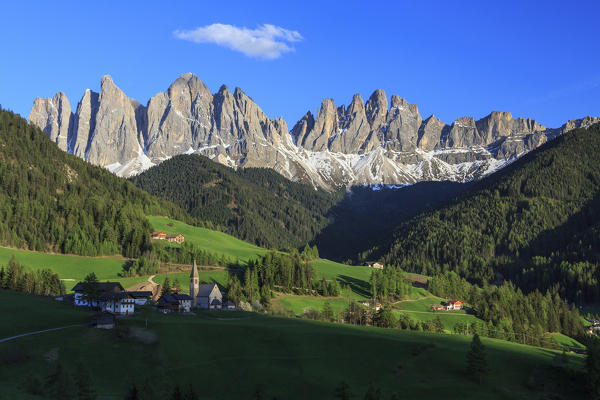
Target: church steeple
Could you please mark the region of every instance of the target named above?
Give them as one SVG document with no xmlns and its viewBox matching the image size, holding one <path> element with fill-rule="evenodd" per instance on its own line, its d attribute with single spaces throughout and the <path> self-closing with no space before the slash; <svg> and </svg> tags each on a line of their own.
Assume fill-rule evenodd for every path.
<svg viewBox="0 0 600 400">
<path fill-rule="evenodd" d="M 192 270 L 190 276 L 190 295 L 192 298 L 192 307 L 196 307 L 197 300 L 197 296 L 199 291 L 199 276 L 195 259 L 193 261 L 193 265 Z"/>
</svg>

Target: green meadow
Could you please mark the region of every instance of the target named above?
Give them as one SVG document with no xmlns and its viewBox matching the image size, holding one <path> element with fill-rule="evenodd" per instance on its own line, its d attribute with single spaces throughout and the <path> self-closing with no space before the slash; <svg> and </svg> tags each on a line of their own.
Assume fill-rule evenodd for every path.
<svg viewBox="0 0 600 400">
<path fill-rule="evenodd" d="M 224 233 L 204 228 L 197 227 L 175 220 L 164 217 L 156 216 L 148 216 L 147 218 L 155 231 L 162 231 L 168 234 L 173 234 L 180 233 L 185 236 L 185 241 L 193 244 L 199 247 L 220 255 L 226 255 L 235 259 L 246 261 L 257 256 L 266 254 L 267 250 L 243 241 Z M 180 246 L 179 244 L 171 243 L 170 246 Z"/>
<path fill-rule="evenodd" d="M 297 319 L 268 317 L 250 313 L 205 312 L 195 316 L 148 314 L 148 331 L 144 330 L 145 320 L 141 314 L 119 320 L 117 332 L 84 327 L 71 328 L 21 338 L 0 344 L 0 355 L 20 350 L 26 357 L 1 367 L 0 387 L 5 397 L 13 399 L 35 399 L 23 393 L 21 388 L 26 379 L 37 378 L 44 380 L 59 363 L 72 372 L 80 361 L 89 372 L 100 399 L 122 399 L 131 383 L 135 381 L 142 392 L 153 394 L 156 399 L 167 398 L 175 383 L 187 387 L 192 383 L 202 399 L 250 399 L 260 390 L 262 398 L 307 399 L 331 399 L 339 382 L 346 381 L 355 398 L 362 398 L 370 382 L 382 390 L 382 399 L 389 399 L 394 392 L 407 399 L 433 399 L 444 393 L 443 399 L 536 399 L 547 398 L 584 399 L 583 357 L 569 354 L 568 373 L 552 366 L 555 351 L 484 338 L 490 373 L 481 386 L 465 373 L 465 357 L 471 338 L 463 336 L 341 325 Z M 5 325 L 11 326 L 40 318 L 51 327 L 90 318 L 91 313 L 56 304 L 53 300 L 0 291 L 0 307 Z M 19 314 L 11 311 L 14 303 L 20 304 Z M 140 337 L 153 337 L 146 345 Z M 47 354 L 55 354 L 56 361 L 49 359 Z M 53 317 L 42 317 L 43 312 Z"/>
<path fill-rule="evenodd" d="M 323 309 L 325 303 L 328 302 L 334 312 L 338 315 L 347 307 L 347 300 L 341 297 L 316 297 L 308 296 L 286 295 L 281 295 L 272 300 L 272 303 L 279 306 L 284 309 L 292 311 L 296 315 L 302 315 L 306 308 L 311 308 L 314 310 L 321 312 Z"/>
<path fill-rule="evenodd" d="M 432 295 L 422 289 L 421 295 L 429 294 L 427 296 L 411 300 L 402 301 L 394 304 L 394 313 L 398 316 L 401 314 L 408 314 L 414 321 L 425 321 L 434 319 L 439 316 L 443 323 L 447 331 L 452 332 L 455 325 L 459 323 L 471 323 L 480 320 L 473 315 L 469 314 L 464 310 L 448 311 L 432 311 L 431 304 L 438 304 L 446 300 Z"/>
<path fill-rule="evenodd" d="M 81 280 L 89 273 L 93 271 L 100 280 L 111 280 L 116 279 L 121 271 L 125 260 L 119 256 L 109 257 L 91 257 L 45 253 L 0 247 L 0 265 L 6 265 L 13 255 L 16 261 L 31 269 L 41 269 L 48 268 L 59 274 L 60 279 L 67 280 L 67 289 L 70 289 L 68 281 L 77 281 Z"/>
</svg>

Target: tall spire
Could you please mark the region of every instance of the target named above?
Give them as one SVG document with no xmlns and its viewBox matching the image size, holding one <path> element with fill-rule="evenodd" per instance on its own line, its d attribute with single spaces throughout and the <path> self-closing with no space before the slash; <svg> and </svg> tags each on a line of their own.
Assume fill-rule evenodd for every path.
<svg viewBox="0 0 600 400">
<path fill-rule="evenodd" d="M 196 308 L 197 302 L 197 296 L 199 292 L 199 276 L 195 259 L 193 261 L 193 265 L 192 270 L 190 274 L 190 295 L 192 298 L 192 306 Z"/>
<path fill-rule="evenodd" d="M 195 259 L 193 261 L 193 265 L 192 270 L 190 275 L 190 279 L 199 278 L 199 276 Z"/>
</svg>

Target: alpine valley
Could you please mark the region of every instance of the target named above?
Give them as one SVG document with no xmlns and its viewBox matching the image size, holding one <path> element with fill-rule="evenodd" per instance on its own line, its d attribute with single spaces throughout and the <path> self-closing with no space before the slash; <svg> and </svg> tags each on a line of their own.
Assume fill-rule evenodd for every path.
<svg viewBox="0 0 600 400">
<path fill-rule="evenodd" d="M 586 127 L 600 119 L 593 117 L 568 121 L 559 128 L 550 129 L 531 119 L 515 118 L 508 112 L 493 112 L 478 121 L 471 117 L 459 118 L 449 125 L 432 115 L 423 120 L 417 106 L 396 95 L 389 100 L 384 90 L 376 89 L 365 103 L 359 94 L 354 95 L 350 104 L 337 106 L 331 98 L 323 100 L 316 117 L 309 111 L 289 130 L 284 119 L 270 119 L 251 98 L 238 88 L 232 93 L 224 84 L 214 95 L 196 75 L 188 73 L 181 76 L 164 92 L 159 92 L 144 105 L 128 97 L 108 75 L 102 77 L 100 93 L 86 89 L 74 112 L 65 94 L 60 92 L 51 98 L 36 98 L 28 121 L 43 129 L 59 148 L 123 177 L 131 177 L 176 155 L 198 153 L 222 164 L 235 168 L 256 167 L 271 168 L 287 178 L 329 191 L 359 185 L 408 185 L 423 181 L 444 181 L 467 182 L 491 174 L 555 137 L 575 128 Z"/>
</svg>

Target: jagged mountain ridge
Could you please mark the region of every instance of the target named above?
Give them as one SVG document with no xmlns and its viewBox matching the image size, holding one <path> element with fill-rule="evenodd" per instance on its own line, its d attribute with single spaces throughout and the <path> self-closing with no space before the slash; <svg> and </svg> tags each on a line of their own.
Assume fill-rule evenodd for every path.
<svg viewBox="0 0 600 400">
<path fill-rule="evenodd" d="M 324 99 L 316 118 L 309 112 L 289 130 L 284 119 L 270 119 L 251 98 L 237 87 L 232 94 L 224 84 L 214 95 L 196 75 L 188 73 L 179 77 L 167 90 L 152 97 L 145 106 L 127 97 L 108 75 L 102 77 L 100 93 L 86 90 L 74 113 L 65 94 L 59 91 L 53 98 L 36 98 L 29 117 L 30 122 L 43 129 L 60 148 L 122 176 L 132 176 L 177 154 L 200 153 L 222 164 L 234 167 L 269 167 L 290 179 L 330 190 L 344 186 L 381 184 L 402 185 L 431 180 L 469 181 L 493 172 L 565 131 L 590 124 L 599 119 L 591 117 L 569 121 L 559 129 L 548 129 L 531 119 L 515 118 L 508 112 L 495 112 L 477 121 L 470 117 L 461 117 L 449 125 L 432 116 L 422 120 L 417 106 L 396 95 L 391 96 L 389 107 L 385 91 L 377 89 L 366 102 L 357 93 L 347 108 L 343 105 L 337 107 L 332 99 Z"/>
</svg>

